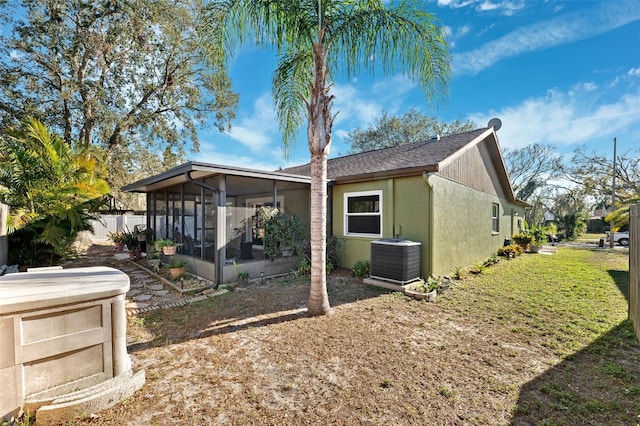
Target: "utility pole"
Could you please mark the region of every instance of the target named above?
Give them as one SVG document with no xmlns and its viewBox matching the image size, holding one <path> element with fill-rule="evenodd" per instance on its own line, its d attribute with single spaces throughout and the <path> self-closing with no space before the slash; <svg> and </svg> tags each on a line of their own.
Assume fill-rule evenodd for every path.
<svg viewBox="0 0 640 426">
<path fill-rule="evenodd" d="M 616 149 L 617 141 L 615 136 L 613 139 L 614 146 L 613 144 L 613 165 L 612 188 L 612 208 L 615 209 L 615 204 L 616 182 L 616 160 L 617 154 Z M 610 224 L 610 248 L 613 248 L 615 244 L 614 239 L 614 225 L 613 220 Z"/>
</svg>

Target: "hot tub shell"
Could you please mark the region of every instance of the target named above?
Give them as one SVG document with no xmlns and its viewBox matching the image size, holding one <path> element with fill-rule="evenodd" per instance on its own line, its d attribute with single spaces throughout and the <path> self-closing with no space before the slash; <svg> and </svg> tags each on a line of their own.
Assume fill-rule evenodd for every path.
<svg viewBox="0 0 640 426">
<path fill-rule="evenodd" d="M 2 388 L 0 395 L 0 417 L 17 416 L 30 401 L 39 401 L 43 404 L 72 393 L 87 389 L 119 376 L 131 376 L 131 363 L 126 348 L 126 326 L 125 295 L 129 288 L 129 277 L 122 272 L 109 267 L 88 267 L 82 268 L 38 271 L 10 274 L 0 277 L 0 381 Z M 39 408 L 37 403 L 30 408 Z"/>
</svg>

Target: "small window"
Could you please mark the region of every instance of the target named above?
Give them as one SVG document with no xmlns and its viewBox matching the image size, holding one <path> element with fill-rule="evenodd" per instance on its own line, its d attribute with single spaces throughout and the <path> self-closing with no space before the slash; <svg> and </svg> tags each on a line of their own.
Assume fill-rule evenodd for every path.
<svg viewBox="0 0 640 426">
<path fill-rule="evenodd" d="M 374 237 L 382 237 L 382 191 L 368 191 L 366 192 L 345 193 L 344 198 L 345 221 L 344 230 L 345 235 L 350 235 Z"/>
<path fill-rule="evenodd" d="M 494 203 L 492 205 L 492 232 L 497 233 L 499 232 L 499 214 L 500 210 L 499 205 L 500 204 Z"/>
</svg>

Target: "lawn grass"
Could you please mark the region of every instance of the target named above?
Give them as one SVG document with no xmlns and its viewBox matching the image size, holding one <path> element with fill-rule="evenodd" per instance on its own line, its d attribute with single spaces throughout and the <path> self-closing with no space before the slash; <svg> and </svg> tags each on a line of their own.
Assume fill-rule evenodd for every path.
<svg viewBox="0 0 640 426">
<path fill-rule="evenodd" d="M 640 350 L 631 324 L 627 319 L 628 271 L 628 255 L 606 250 L 593 250 L 562 248 L 553 256 L 525 255 L 513 261 L 503 262 L 464 284 L 465 296 L 452 298 L 449 302 L 457 310 L 468 310 L 470 296 L 476 306 L 473 311 L 478 320 L 520 336 L 518 340 L 549 348 L 562 361 L 521 388 L 513 424 L 571 425 L 576 424 L 635 424 L 640 411 Z"/>
<path fill-rule="evenodd" d="M 147 384 L 131 399 L 80 424 L 338 424 L 342 425 L 381 424 L 408 425 L 426 424 L 499 425 L 636 425 L 640 411 L 640 348 L 627 317 L 628 253 L 560 247 L 555 255 L 531 254 L 500 262 L 477 275 L 468 275 L 433 302 L 416 301 L 398 293 L 362 285 L 360 281 L 344 275 L 327 280 L 333 315 L 308 319 L 301 311 L 308 296 L 308 278 L 288 279 L 228 294 L 180 308 L 164 309 L 129 318 L 129 346 L 138 367 L 147 369 Z"/>
<path fill-rule="evenodd" d="M 509 328 L 515 333 L 532 334 L 545 337 L 544 344 L 553 350 L 560 357 L 567 357 L 580 350 L 627 319 L 628 267 L 628 255 L 602 250 L 597 251 L 563 248 L 553 256 L 537 255 L 524 255 L 512 261 L 503 261 L 472 280 L 465 281 L 464 287 L 467 291 L 459 300 L 451 300 L 452 307 L 467 310 L 470 300 L 475 305 L 474 314 L 485 321 Z"/>
</svg>

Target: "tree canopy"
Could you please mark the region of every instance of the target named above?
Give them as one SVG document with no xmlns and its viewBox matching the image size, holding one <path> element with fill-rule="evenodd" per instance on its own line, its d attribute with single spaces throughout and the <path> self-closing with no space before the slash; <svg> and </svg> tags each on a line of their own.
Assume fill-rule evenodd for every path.
<svg viewBox="0 0 640 426">
<path fill-rule="evenodd" d="M 184 148 L 188 143 L 198 150 L 197 128 L 211 119 L 219 129 L 226 129 L 234 116 L 237 99 L 225 70 L 212 64 L 206 64 L 199 50 L 197 29 L 202 4 L 200 0 L 173 1 L 165 0 L 145 0 L 93 2 L 82 0 L 23 0 L 18 2 L 0 2 L 0 24 L 9 30 L 0 35 L 0 128 L 15 126 L 26 117 L 35 117 L 60 134 L 65 142 L 104 148 L 109 170 L 117 171 L 123 167 L 117 162 L 146 150 L 151 155 L 160 156 L 168 150 L 178 156 L 184 155 Z M 145 168 L 131 159 L 125 170 Z"/>
<path fill-rule="evenodd" d="M 349 154 L 363 152 L 425 140 L 437 135 L 443 136 L 471 131 L 479 127 L 471 121 L 456 120 L 452 122 L 441 121 L 436 118 L 421 113 L 413 108 L 401 115 L 392 116 L 385 112 L 367 128 L 363 129 L 357 128 L 347 133 L 346 142 L 350 144 Z"/>
</svg>

